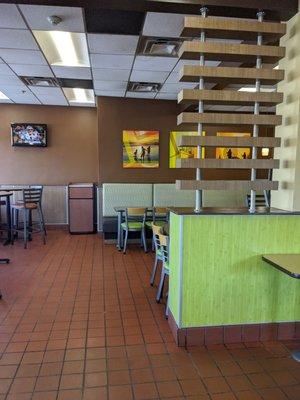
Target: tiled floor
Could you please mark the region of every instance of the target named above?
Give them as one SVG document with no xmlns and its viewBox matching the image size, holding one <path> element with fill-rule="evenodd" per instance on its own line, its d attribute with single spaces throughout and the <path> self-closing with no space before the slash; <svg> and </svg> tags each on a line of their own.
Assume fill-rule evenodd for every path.
<svg viewBox="0 0 300 400">
<path fill-rule="evenodd" d="M 44 247 L 37 236 L 25 252 L 19 242 L 13 247 L 0 248 L 1 257 L 6 255 L 12 258 L 11 265 L 0 265 L 0 284 L 4 297 L 0 305 L 0 400 L 53 400 L 100 400 L 104 399 L 115 400 L 142 399 L 257 400 L 300 399 L 300 364 L 291 360 L 287 346 L 292 347 L 296 344 L 273 342 L 264 344 L 254 343 L 246 347 L 242 344 L 184 349 L 175 347 L 168 325 L 163 316 L 163 305 L 157 305 L 154 299 L 156 289 L 149 286 L 149 272 L 152 265 L 152 254 L 144 255 L 139 248 L 132 246 L 125 257 L 117 251 L 113 245 L 104 245 L 99 236 L 70 236 L 67 232 L 51 230 L 48 235 L 48 243 Z"/>
</svg>

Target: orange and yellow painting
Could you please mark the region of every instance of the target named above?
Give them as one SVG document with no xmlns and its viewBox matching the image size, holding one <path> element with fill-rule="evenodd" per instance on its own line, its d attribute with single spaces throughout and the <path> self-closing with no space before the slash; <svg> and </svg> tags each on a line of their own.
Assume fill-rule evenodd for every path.
<svg viewBox="0 0 300 400">
<path fill-rule="evenodd" d="M 251 149 L 249 148 L 239 148 L 233 147 L 231 148 L 216 148 L 216 158 L 219 159 L 244 159 L 251 158 Z M 217 136 L 230 137 L 250 137 L 251 135 L 252 134 L 248 133 L 226 132 L 217 132 Z"/>
<path fill-rule="evenodd" d="M 123 133 L 123 168 L 159 168 L 159 131 L 146 131 L 124 130 Z"/>
</svg>

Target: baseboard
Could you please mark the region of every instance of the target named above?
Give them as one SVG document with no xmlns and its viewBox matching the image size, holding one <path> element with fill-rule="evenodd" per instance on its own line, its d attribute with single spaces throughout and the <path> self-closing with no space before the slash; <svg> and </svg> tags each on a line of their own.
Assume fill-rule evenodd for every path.
<svg viewBox="0 0 300 400">
<path fill-rule="evenodd" d="M 46 224 L 46 229 L 49 230 L 55 229 L 55 230 L 59 229 L 63 230 L 67 230 L 69 229 L 69 225 L 67 224 L 47 224 L 46 222 L 45 226 Z"/>
<path fill-rule="evenodd" d="M 170 311 L 168 321 L 175 341 L 178 346 L 183 347 L 217 344 L 222 344 L 255 342 L 262 341 L 260 342 L 282 340 L 300 340 L 300 322 L 286 322 L 270 323 L 248 324 L 235 325 L 215 326 L 204 327 L 182 328 L 178 328 L 175 320 Z"/>
</svg>

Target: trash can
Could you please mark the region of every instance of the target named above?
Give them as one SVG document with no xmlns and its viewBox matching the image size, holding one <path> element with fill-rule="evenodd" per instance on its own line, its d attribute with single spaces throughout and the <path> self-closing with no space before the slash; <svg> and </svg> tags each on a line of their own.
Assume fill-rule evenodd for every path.
<svg viewBox="0 0 300 400">
<path fill-rule="evenodd" d="M 95 185 L 92 183 L 70 183 L 68 186 L 68 200 L 69 222 L 69 232 L 72 234 L 82 234 L 95 233 L 96 229 L 95 218 Z"/>
</svg>

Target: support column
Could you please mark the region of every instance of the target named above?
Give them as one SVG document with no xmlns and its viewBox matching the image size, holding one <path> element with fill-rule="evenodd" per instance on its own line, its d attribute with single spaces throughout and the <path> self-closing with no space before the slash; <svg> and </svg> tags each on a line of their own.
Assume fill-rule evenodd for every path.
<svg viewBox="0 0 300 400">
<path fill-rule="evenodd" d="M 195 212 L 199 212 L 202 208 L 203 202 L 202 190 L 196 190 L 196 201 Z M 200 10 L 202 18 L 206 18 L 208 10 L 208 8 L 204 7 L 203 6 Z M 200 100 L 198 106 L 199 107 L 198 112 L 203 114 L 204 110 L 204 104 L 203 100 Z M 201 180 L 202 178 L 202 172 L 200 168 L 197 168 L 196 173 L 196 180 Z M 205 65 L 205 60 L 204 55 L 202 52 L 200 55 L 200 59 L 199 63 L 200 67 Z M 199 81 L 199 90 L 203 90 L 204 88 L 204 78 L 200 76 Z M 197 146 L 197 158 L 201 159 L 202 155 L 202 146 L 198 145 L 200 146 Z M 203 124 L 199 122 L 198 127 L 198 135 L 202 137 L 203 128 Z M 200 39 L 201 42 L 205 42 L 206 37 L 205 32 L 204 30 L 201 30 L 201 34 Z"/>
</svg>

